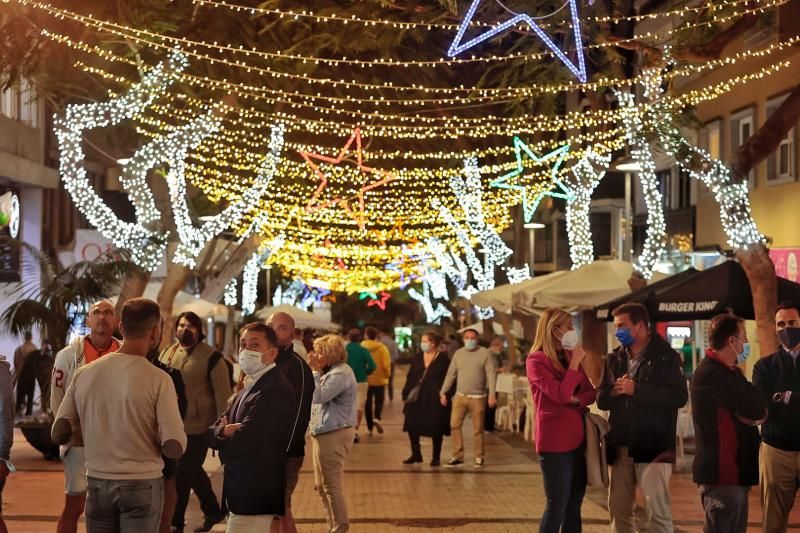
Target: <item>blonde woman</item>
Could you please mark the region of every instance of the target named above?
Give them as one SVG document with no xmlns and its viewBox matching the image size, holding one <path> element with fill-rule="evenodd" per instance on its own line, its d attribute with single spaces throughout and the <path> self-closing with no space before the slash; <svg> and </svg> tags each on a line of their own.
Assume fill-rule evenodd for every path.
<svg viewBox="0 0 800 533">
<path fill-rule="evenodd" d="M 312 436 L 315 488 L 319 493 L 327 514 L 328 532 L 341 533 L 349 530 L 349 523 L 343 485 L 344 461 L 353 445 L 357 418 L 357 383 L 353 371 L 347 364 L 347 353 L 344 340 L 336 335 L 326 335 L 314 341 L 313 350 L 309 355 L 309 364 L 313 371 L 315 386 L 312 402 L 310 430 Z"/>
<path fill-rule="evenodd" d="M 539 319 L 531 354 L 527 358 L 526 367 L 535 405 L 536 448 L 542 473 L 547 503 L 540 525 L 539 533 L 573 533 L 581 531 L 581 507 L 586 488 L 585 435 L 583 411 L 596 400 L 596 392 L 581 365 L 585 355 L 569 314 L 559 308 L 548 308 Z"/>
</svg>

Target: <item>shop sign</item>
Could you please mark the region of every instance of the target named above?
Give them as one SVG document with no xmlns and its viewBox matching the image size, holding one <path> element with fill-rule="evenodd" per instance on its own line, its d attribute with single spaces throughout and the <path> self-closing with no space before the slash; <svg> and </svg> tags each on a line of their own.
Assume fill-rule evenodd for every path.
<svg viewBox="0 0 800 533">
<path fill-rule="evenodd" d="M 775 266 L 777 276 L 796 283 L 800 283 L 800 276 L 798 270 L 798 263 L 800 259 L 800 249 L 796 248 L 778 248 L 769 250 L 769 254 Z"/>
<path fill-rule="evenodd" d="M 713 311 L 717 306 L 719 302 L 717 301 L 698 301 L 696 302 L 660 302 L 658 306 L 658 311 L 669 313 L 687 313 L 706 312 Z"/>
</svg>

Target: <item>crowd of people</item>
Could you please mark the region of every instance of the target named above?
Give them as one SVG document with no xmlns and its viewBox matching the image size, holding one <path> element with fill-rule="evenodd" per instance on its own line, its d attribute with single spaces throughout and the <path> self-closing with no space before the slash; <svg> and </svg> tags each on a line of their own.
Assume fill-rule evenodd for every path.
<svg viewBox="0 0 800 533">
<path fill-rule="evenodd" d="M 705 514 L 703 529 L 706 533 L 746 533 L 748 526 L 748 494 L 752 486 L 760 485 L 764 533 L 785 533 L 800 480 L 800 396 L 793 393 L 800 385 L 800 369 L 796 363 L 800 349 L 800 303 L 782 303 L 775 313 L 775 329 L 781 344 L 777 352 L 761 358 L 754 366 L 752 384 L 740 369 L 750 352 L 743 319 L 727 313 L 712 318 L 708 332 L 709 350 L 687 386 L 681 359 L 665 340 L 651 329 L 646 307 L 627 303 L 613 310 L 615 334 L 620 346 L 606 356 L 601 381 L 596 389 L 589 380 L 583 366 L 586 355 L 569 314 L 559 309 L 548 309 L 540 317 L 531 355 L 527 358 L 527 373 L 535 402 L 536 445 L 547 501 L 540 532 L 577 532 L 581 530 L 581 506 L 590 473 L 604 467 L 603 458 L 609 463 L 608 501 L 611 529 L 613 533 L 632 533 L 638 529 L 634 514 L 637 490 L 643 497 L 648 522 L 643 531 L 665 533 L 674 531 L 669 484 L 676 458 L 676 428 L 678 411 L 691 397 L 695 444 L 692 474 Z M 608 413 L 605 457 L 586 448 L 599 445 L 588 428 L 593 428 L 587 407 L 596 402 L 597 408 Z"/>
<path fill-rule="evenodd" d="M 305 346 L 290 315 L 278 312 L 263 322 L 248 323 L 239 331 L 238 374 L 229 360 L 204 341 L 202 321 L 195 313 L 181 313 L 174 322 L 174 341 L 161 351 L 163 324 L 158 304 L 138 297 L 125 303 L 118 318 L 114 306 L 105 300 L 91 306 L 87 318 L 88 334 L 76 338 L 55 355 L 48 403 L 55 416 L 51 434 L 64 464 L 65 498 L 57 532 L 75 532 L 84 513 L 89 532 L 183 532 L 190 493 L 195 492 L 205 519 L 193 531 L 208 531 L 225 519 L 228 532 L 296 532 L 291 503 L 310 442 L 314 479 L 330 532 L 347 532 L 350 522 L 344 488 L 346 459 L 360 441 L 358 430 L 365 417 L 368 437 L 385 432 L 381 416 L 388 391 L 390 402 L 399 350 L 390 333 L 373 327 L 322 336 Z M 749 488 L 760 484 L 764 532 L 785 532 L 800 480 L 800 395 L 793 394 L 800 386 L 800 305 L 784 302 L 775 313 L 775 329 L 781 344 L 779 351 L 756 362 L 751 384 L 739 367 L 750 353 L 743 320 L 730 314 L 715 316 L 708 328 L 709 351 L 687 385 L 681 358 L 652 328 L 646 307 L 628 303 L 613 310 L 617 348 L 607 355 L 586 353 L 569 313 L 552 307 L 541 314 L 525 367 L 534 403 L 535 443 L 547 503 L 539 524 L 542 532 L 578 532 L 582 529 L 581 506 L 588 484 L 607 486 L 611 530 L 616 533 L 636 532 L 636 494 L 643 496 L 649 532 L 673 532 L 669 485 L 676 458 L 677 413 L 691 398 L 695 437 L 693 476 L 705 514 L 704 532 L 746 532 Z M 403 464 L 424 463 L 421 437 L 431 438 L 430 467 L 440 467 L 444 436 L 452 436 L 452 456 L 442 466 L 457 469 L 465 464 L 463 421 L 471 415 L 474 468 L 485 466 L 484 431 L 489 427 L 487 412 L 497 405 L 497 372 L 503 364 L 501 340 L 481 347 L 478 330 L 463 330 L 463 347 L 444 340 L 436 330 L 423 333 L 402 388 L 404 427 L 412 451 Z M 8 362 L 0 359 L 0 492 L 12 467 L 9 456 L 13 427 L 12 373 Z M 223 492 L 217 497 L 204 466 L 210 448 L 218 452 L 223 466 Z M 587 356 L 604 358 L 602 377 L 595 388 L 584 368 Z M 28 338 L 15 356 L 24 359 L 38 352 Z M 592 405 L 608 414 L 599 418 L 589 412 Z M 0 514 L 0 533 L 7 531 Z"/>
</svg>

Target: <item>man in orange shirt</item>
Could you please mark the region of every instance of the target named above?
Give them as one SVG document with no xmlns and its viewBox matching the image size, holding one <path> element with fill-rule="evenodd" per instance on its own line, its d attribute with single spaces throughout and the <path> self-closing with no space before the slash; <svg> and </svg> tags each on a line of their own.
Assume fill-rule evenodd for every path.
<svg viewBox="0 0 800 533">
<path fill-rule="evenodd" d="M 77 369 L 98 359 L 104 355 L 119 350 L 120 342 L 112 336 L 118 324 L 114 306 L 109 302 L 104 300 L 91 305 L 87 319 L 87 325 L 90 329 L 89 335 L 76 337 L 69 345 L 58 352 L 55 360 L 51 382 L 51 410 L 56 414 Z M 65 506 L 57 526 L 57 533 L 76 533 L 79 518 L 84 511 L 87 485 L 84 447 L 72 446 L 61 446 L 61 456 L 65 471 Z"/>
</svg>

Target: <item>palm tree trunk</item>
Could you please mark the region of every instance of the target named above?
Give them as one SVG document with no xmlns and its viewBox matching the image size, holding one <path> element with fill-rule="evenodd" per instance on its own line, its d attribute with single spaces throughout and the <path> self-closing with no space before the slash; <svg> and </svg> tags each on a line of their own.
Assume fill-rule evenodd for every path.
<svg viewBox="0 0 800 533">
<path fill-rule="evenodd" d="M 116 316 L 120 317 L 123 305 L 130 299 L 140 297 L 144 294 L 146 287 L 150 280 L 151 272 L 140 269 L 127 275 L 122 283 L 119 297 L 116 304 Z"/>
</svg>

